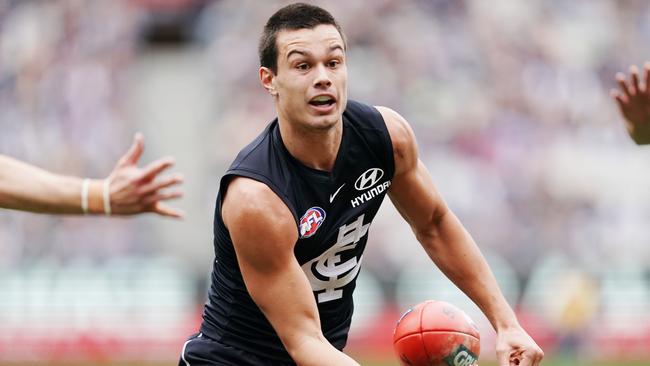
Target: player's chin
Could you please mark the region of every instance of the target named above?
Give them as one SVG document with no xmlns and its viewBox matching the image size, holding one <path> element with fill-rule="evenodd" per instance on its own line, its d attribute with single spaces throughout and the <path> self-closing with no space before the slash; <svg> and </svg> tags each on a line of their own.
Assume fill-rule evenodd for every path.
<svg viewBox="0 0 650 366">
<path fill-rule="evenodd" d="M 309 113 L 310 126 L 317 129 L 328 129 L 334 127 L 341 119 L 341 113 L 335 110 L 330 113 L 325 114 L 321 114 Z"/>
<path fill-rule="evenodd" d="M 328 130 L 336 126 L 336 125 L 340 119 L 339 115 L 327 115 L 325 116 L 318 116 L 312 117 L 310 124 L 312 128 L 319 130 Z"/>
</svg>

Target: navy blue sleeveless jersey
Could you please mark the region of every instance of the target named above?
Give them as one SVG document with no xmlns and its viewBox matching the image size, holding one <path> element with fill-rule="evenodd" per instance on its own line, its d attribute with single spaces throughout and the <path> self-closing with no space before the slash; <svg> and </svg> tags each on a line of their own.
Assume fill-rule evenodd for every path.
<svg viewBox="0 0 650 366">
<path fill-rule="evenodd" d="M 247 177 L 264 183 L 282 199 L 295 217 L 299 238 L 295 245 L 294 253 L 310 283 L 317 303 L 323 334 L 335 347 L 342 350 L 346 343 L 353 310 L 352 295 L 368 237 L 368 230 L 390 186 L 394 171 L 394 163 L 392 145 L 384 120 L 378 111 L 373 107 L 349 100 L 343 116 L 343 129 L 342 140 L 333 170 L 329 172 L 312 169 L 302 164 L 290 154 L 283 143 L 277 120 L 271 122 L 257 138 L 240 152 L 222 179 L 216 205 L 214 228 L 214 246 L 216 255 L 207 302 L 204 309 L 201 332 L 214 340 L 278 363 L 293 363 L 275 331 L 247 292 L 229 233 L 221 217 L 221 200 L 231 179 L 236 176 Z"/>
</svg>

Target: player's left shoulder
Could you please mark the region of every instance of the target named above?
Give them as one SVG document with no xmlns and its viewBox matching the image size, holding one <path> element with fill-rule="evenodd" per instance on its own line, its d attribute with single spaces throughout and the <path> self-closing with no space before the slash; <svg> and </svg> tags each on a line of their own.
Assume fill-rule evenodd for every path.
<svg viewBox="0 0 650 366">
<path fill-rule="evenodd" d="M 414 133 L 411 127 L 404 117 L 397 112 L 390 108 L 382 106 L 375 106 L 383 118 L 391 140 L 396 157 L 401 156 L 416 154 L 417 147 Z"/>
</svg>

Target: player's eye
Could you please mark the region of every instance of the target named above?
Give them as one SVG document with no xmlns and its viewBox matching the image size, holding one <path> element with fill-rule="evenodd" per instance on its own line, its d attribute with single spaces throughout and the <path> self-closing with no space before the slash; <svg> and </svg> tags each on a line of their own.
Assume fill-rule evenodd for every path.
<svg viewBox="0 0 650 366">
<path fill-rule="evenodd" d="M 306 63 L 300 63 L 296 65 L 296 68 L 300 70 L 307 70 L 309 69 L 309 65 Z"/>
<path fill-rule="evenodd" d="M 338 60 L 332 60 L 328 62 L 328 66 L 331 68 L 336 68 L 340 63 L 340 61 Z"/>
</svg>

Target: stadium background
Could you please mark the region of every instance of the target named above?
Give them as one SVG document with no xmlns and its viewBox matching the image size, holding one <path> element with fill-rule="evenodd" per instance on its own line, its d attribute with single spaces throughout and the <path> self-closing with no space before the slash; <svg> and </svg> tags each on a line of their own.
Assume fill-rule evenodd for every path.
<svg viewBox="0 0 650 366">
<path fill-rule="evenodd" d="M 650 150 L 632 145 L 607 91 L 615 86 L 614 73 L 650 59 L 650 2 L 639 0 L 495 0 L 347 1 L 319 1 L 339 19 L 348 37 L 349 97 L 398 110 L 411 122 L 419 141 L 422 157 L 444 197 L 481 246 L 522 322 L 551 358 L 562 364 L 649 365 L 650 359 Z M 0 364 L 173 364 L 186 337 L 198 327 L 212 259 L 211 228 L 218 179 L 235 154 L 273 118 L 273 105 L 258 83 L 256 43 L 265 19 L 286 2 L 161 0 L 103 1 L 0 1 L 0 152 L 61 173 L 104 178 L 137 130 L 145 133 L 145 162 L 166 154 L 176 156 L 177 170 L 184 173 L 186 197 L 175 203 L 189 214 L 180 222 L 149 216 L 126 219 L 59 217 L 0 211 Z M 357 309 L 348 351 L 370 365 L 395 365 L 390 344 L 392 328 L 400 313 L 413 304 L 429 298 L 449 300 L 467 311 L 481 326 L 484 360 L 493 360 L 494 333 L 476 307 L 434 269 L 390 203 L 386 204 L 373 226 L 356 297 Z"/>
</svg>

